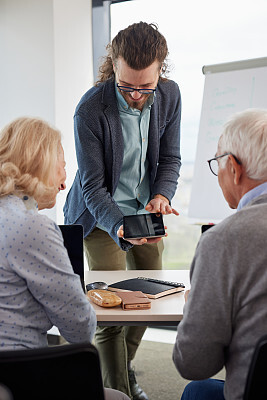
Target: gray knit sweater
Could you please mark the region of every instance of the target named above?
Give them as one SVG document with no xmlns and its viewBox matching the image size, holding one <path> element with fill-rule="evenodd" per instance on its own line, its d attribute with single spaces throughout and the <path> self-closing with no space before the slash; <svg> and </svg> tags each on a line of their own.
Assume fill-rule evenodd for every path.
<svg viewBox="0 0 267 400">
<path fill-rule="evenodd" d="M 263 195 L 256 198 L 244 208 L 203 234 L 199 242 L 190 272 L 191 282 L 191 289 L 189 297 L 184 309 L 184 317 L 178 327 L 178 332 L 173 353 L 173 360 L 179 372 L 184 378 L 192 380 L 199 380 L 208 378 L 215 375 L 224 365 L 226 369 L 225 394 L 225 400 L 241 400 L 243 396 L 247 374 L 253 351 L 257 341 L 263 335 L 267 333 L 267 195 Z"/>
</svg>

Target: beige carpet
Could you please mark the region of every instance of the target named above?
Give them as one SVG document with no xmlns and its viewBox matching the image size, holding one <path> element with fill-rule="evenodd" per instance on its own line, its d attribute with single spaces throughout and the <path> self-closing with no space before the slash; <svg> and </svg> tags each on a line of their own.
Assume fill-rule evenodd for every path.
<svg viewBox="0 0 267 400">
<path fill-rule="evenodd" d="M 177 371 L 172 360 L 172 356 L 173 344 L 169 344 L 144 340 L 143 340 L 139 347 L 135 358 L 132 364 L 135 370 L 137 381 L 147 394 L 150 400 L 180 400 L 184 388 L 189 381 L 182 378 Z M 51 345 L 68 343 L 61 337 L 57 337 L 57 341 L 55 344 L 53 337 L 55 335 L 48 335 L 51 337 L 49 341 Z M 224 370 L 214 376 L 219 379 L 225 379 L 225 374 Z"/>
<path fill-rule="evenodd" d="M 180 400 L 184 388 L 189 381 L 182 378 L 177 371 L 172 361 L 172 353 L 173 345 L 169 344 L 147 341 L 143 340 L 139 348 L 133 364 L 136 373 L 137 381 L 147 394 L 150 400 Z M 222 372 L 216 375 L 217 378 L 224 379 L 224 370 Z"/>
</svg>

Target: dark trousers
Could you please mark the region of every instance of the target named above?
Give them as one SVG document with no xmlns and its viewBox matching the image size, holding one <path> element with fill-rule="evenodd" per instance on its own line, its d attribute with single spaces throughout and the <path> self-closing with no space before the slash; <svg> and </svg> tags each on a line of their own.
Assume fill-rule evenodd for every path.
<svg viewBox="0 0 267 400">
<path fill-rule="evenodd" d="M 131 397 L 128 378 L 127 363 L 133 360 L 146 328 L 142 326 L 112 326 L 110 327 L 98 327 L 95 336 L 95 344 L 99 352 L 104 386 L 119 390 Z M 162 255 L 164 247 L 162 239 L 158 244 L 147 244 L 140 246 L 135 246 L 127 252 L 122 251 L 114 241 L 105 231 L 95 228 L 84 240 L 85 252 L 90 270 L 123 270 L 128 269 L 133 270 L 162 269 Z"/>
</svg>

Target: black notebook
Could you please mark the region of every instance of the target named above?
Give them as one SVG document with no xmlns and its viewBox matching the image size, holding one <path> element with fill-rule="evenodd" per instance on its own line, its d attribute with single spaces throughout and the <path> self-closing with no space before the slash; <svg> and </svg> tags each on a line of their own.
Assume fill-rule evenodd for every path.
<svg viewBox="0 0 267 400">
<path fill-rule="evenodd" d="M 164 281 L 150 278 L 138 277 L 139 278 L 134 278 L 117 282 L 108 286 L 108 289 L 112 291 L 141 291 L 145 294 L 150 298 L 155 299 L 167 295 L 183 291 L 185 287 L 183 283 Z"/>
</svg>

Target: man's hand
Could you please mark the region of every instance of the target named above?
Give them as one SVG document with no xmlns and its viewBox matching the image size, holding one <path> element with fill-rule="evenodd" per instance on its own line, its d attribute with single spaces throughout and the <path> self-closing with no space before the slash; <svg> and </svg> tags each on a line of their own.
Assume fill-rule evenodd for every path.
<svg viewBox="0 0 267 400">
<path fill-rule="evenodd" d="M 151 213 L 160 213 L 164 215 L 171 214 L 179 215 L 179 214 L 175 209 L 171 207 L 167 198 L 161 195 L 155 195 L 154 199 L 153 199 L 149 202 L 145 208 L 145 209 Z"/>
<path fill-rule="evenodd" d="M 157 243 L 163 238 L 159 237 L 157 238 L 150 238 L 132 239 L 124 239 L 131 243 L 131 244 L 136 245 L 150 244 Z M 123 226 L 122 224 L 117 232 L 117 236 L 120 238 L 123 238 L 124 235 Z M 165 231 L 167 229 L 166 225 L 165 227 Z M 165 237 L 167 237 L 167 233 L 166 232 Z"/>
</svg>

